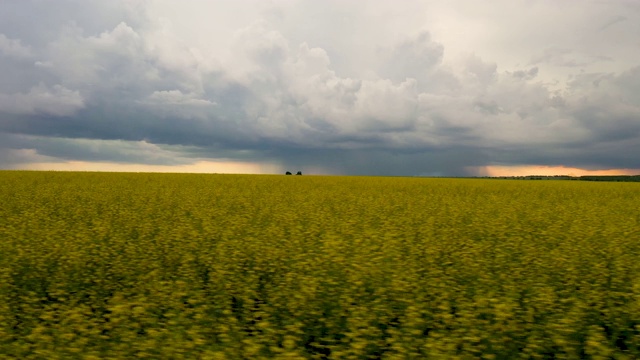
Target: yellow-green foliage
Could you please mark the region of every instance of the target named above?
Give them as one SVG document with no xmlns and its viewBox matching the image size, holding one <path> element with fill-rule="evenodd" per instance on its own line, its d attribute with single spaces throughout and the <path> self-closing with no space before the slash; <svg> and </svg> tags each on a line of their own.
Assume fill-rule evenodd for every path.
<svg viewBox="0 0 640 360">
<path fill-rule="evenodd" d="M 240 359 L 244 358 L 419 359 L 610 358 L 629 359 L 640 358 L 640 184 L 607 183 L 351 177 L 0 172 L 0 356 L 33 359 L 166 358 Z"/>
</svg>

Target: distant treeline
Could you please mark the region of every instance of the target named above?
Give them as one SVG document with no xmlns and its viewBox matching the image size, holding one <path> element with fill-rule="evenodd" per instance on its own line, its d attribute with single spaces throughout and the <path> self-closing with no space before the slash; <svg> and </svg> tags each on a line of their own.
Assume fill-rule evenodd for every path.
<svg viewBox="0 0 640 360">
<path fill-rule="evenodd" d="M 493 179 L 504 179 L 527 180 L 563 180 L 586 181 L 598 181 L 621 182 L 640 182 L 640 175 L 622 175 L 600 176 L 583 176 L 555 175 L 551 176 L 543 175 L 529 175 L 527 176 L 514 176 L 492 177 L 486 177 Z"/>
</svg>

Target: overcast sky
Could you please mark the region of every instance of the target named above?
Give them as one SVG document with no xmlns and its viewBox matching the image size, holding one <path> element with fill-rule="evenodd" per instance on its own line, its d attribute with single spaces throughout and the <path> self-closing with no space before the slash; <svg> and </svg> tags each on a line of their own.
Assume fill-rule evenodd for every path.
<svg viewBox="0 0 640 360">
<path fill-rule="evenodd" d="M 287 170 L 313 174 L 445 176 L 541 173 L 640 173 L 640 0 L 605 0 L 427 0 L 423 1 L 353 0 L 130 0 L 1 0 L 0 5 L 0 169 L 281 173 Z"/>
</svg>

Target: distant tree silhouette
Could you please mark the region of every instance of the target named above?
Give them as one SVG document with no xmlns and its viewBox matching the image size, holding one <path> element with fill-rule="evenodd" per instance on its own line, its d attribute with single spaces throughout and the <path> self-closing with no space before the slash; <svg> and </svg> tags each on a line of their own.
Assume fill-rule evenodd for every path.
<svg viewBox="0 0 640 360">
<path fill-rule="evenodd" d="M 292 173 L 288 171 L 287 170 L 286 175 L 292 175 Z"/>
<path fill-rule="evenodd" d="M 299 171 L 295 174 L 298 175 L 302 175 L 302 173 L 303 172 Z"/>
</svg>

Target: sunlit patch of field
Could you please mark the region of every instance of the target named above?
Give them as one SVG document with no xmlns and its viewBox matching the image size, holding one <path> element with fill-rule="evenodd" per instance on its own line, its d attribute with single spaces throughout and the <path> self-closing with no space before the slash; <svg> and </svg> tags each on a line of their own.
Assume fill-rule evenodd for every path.
<svg viewBox="0 0 640 360">
<path fill-rule="evenodd" d="M 187 358 L 234 359 L 272 358 L 389 359 L 426 358 L 567 358 L 640 358 L 640 185 L 633 183 L 590 183 L 586 182 L 300 176 L 20 172 L 0 172 L 0 356 L 20 358 Z"/>
</svg>

